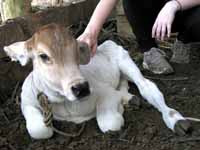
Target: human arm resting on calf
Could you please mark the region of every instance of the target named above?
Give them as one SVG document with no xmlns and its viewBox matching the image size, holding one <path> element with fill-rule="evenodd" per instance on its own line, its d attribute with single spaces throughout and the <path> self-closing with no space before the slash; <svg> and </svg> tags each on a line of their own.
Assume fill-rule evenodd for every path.
<svg viewBox="0 0 200 150">
<path fill-rule="evenodd" d="M 91 18 L 83 34 L 78 37 L 78 40 L 84 42 L 88 44 L 90 49 L 91 49 L 91 53 L 92 57 L 96 52 L 97 44 L 97 38 L 102 27 L 106 19 L 110 14 L 118 0 L 100 0 L 100 1 L 95 9 Z"/>
</svg>

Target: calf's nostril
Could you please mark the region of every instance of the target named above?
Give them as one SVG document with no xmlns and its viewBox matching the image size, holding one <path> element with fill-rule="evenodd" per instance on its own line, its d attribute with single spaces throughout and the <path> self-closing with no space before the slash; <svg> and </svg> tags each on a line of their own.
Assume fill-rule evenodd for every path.
<svg viewBox="0 0 200 150">
<path fill-rule="evenodd" d="M 81 83 L 73 86 L 72 87 L 71 89 L 73 93 L 77 98 L 81 98 L 89 95 L 90 93 L 89 85 L 88 82 L 83 82 L 85 83 Z"/>
<path fill-rule="evenodd" d="M 77 86 L 72 86 L 72 91 L 75 96 L 78 96 L 80 94 L 80 90 L 79 85 L 75 85 Z"/>
</svg>

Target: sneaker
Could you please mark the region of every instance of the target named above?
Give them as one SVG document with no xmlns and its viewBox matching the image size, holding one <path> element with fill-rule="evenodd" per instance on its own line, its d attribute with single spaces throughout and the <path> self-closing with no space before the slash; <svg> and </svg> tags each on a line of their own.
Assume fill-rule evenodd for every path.
<svg viewBox="0 0 200 150">
<path fill-rule="evenodd" d="M 151 48 L 149 51 L 145 52 L 144 53 L 143 64 L 143 68 L 148 70 L 156 74 L 169 74 L 174 72 L 173 68 L 171 66 L 167 61 L 165 58 L 166 56 L 165 52 L 164 52 L 161 50 L 157 48 Z"/>
<path fill-rule="evenodd" d="M 172 58 L 171 56 L 170 62 L 173 62 L 183 64 L 189 63 L 190 59 L 190 54 L 191 44 L 185 44 L 180 41 L 176 40 L 171 49 L 173 53 Z"/>
</svg>

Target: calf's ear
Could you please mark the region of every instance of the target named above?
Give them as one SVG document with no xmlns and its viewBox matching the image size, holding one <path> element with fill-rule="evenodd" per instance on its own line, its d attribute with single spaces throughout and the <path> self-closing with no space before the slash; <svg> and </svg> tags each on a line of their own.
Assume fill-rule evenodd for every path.
<svg viewBox="0 0 200 150">
<path fill-rule="evenodd" d="M 26 41 L 21 41 L 23 42 L 17 42 L 12 44 L 8 46 L 4 46 L 4 50 L 9 57 L 10 57 L 12 61 L 19 61 L 22 66 L 25 66 L 28 62 L 30 58 L 29 54 L 29 50 L 27 48 Z"/>
<path fill-rule="evenodd" d="M 88 64 L 90 60 L 90 50 L 87 44 L 82 42 L 79 42 L 78 40 L 79 50 L 79 60 L 80 64 L 85 65 L 83 64 Z"/>
</svg>

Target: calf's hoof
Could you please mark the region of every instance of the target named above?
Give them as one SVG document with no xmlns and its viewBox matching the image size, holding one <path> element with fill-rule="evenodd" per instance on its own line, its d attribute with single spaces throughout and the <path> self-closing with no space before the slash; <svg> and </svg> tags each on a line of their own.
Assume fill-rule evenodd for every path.
<svg viewBox="0 0 200 150">
<path fill-rule="evenodd" d="M 182 136 L 186 134 L 191 131 L 192 128 L 190 122 L 187 120 L 178 120 L 180 121 L 176 121 L 178 122 L 176 123 L 174 128 L 174 132 L 179 135 Z"/>
</svg>

